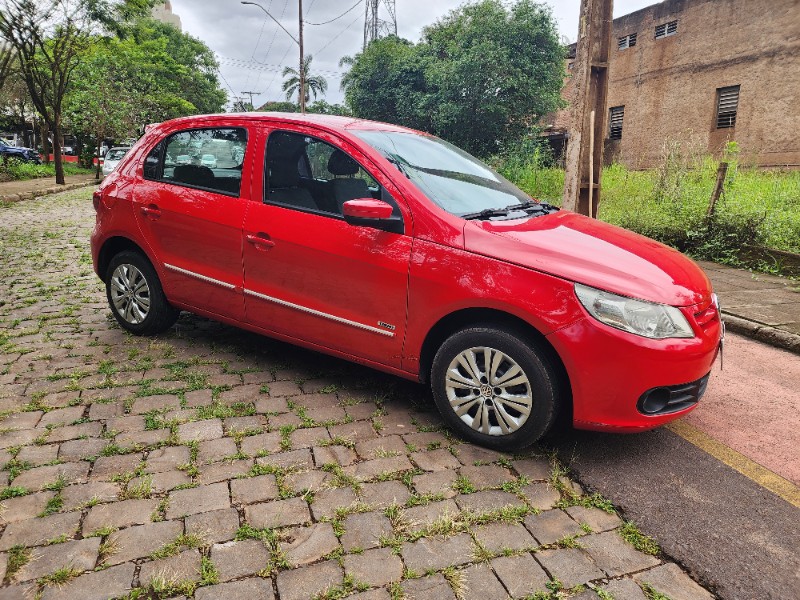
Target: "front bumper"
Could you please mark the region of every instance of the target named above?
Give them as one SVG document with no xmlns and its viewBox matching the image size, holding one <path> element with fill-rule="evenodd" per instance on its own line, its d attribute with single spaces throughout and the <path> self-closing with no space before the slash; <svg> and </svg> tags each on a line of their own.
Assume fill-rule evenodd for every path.
<svg viewBox="0 0 800 600">
<path fill-rule="evenodd" d="M 718 317 L 701 325 L 690 319 L 697 336 L 690 339 L 651 340 L 614 329 L 588 317 L 551 334 L 547 338 L 561 357 L 570 379 L 573 401 L 573 424 L 575 428 L 603 431 L 630 432 L 643 431 L 661 426 L 693 410 L 705 389 L 705 383 L 718 352 L 721 334 L 721 322 Z M 646 406 L 642 399 L 659 389 L 658 395 Z"/>
</svg>

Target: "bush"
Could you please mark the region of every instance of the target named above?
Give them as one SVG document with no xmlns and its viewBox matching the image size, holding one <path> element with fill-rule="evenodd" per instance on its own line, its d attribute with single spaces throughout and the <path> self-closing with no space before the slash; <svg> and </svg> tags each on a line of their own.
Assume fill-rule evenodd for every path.
<svg viewBox="0 0 800 600">
<path fill-rule="evenodd" d="M 29 162 L 24 162 L 17 159 L 9 159 L 7 162 L 0 160 L 0 182 L 7 181 L 55 177 L 55 167 L 51 164 L 49 165 L 45 164 L 39 165 Z M 86 170 L 69 163 L 64 163 L 64 167 L 65 175 L 70 175 L 91 173 L 91 170 Z"/>
</svg>

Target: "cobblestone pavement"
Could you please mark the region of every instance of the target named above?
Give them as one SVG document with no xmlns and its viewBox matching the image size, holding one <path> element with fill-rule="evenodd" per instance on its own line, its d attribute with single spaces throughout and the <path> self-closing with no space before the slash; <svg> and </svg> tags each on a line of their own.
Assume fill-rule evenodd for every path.
<svg viewBox="0 0 800 600">
<path fill-rule="evenodd" d="M 423 387 L 187 314 L 165 335 L 148 339 L 127 335 L 112 321 L 102 289 L 91 268 L 87 238 L 94 220 L 89 192 L 83 190 L 0 208 L 0 499 L 0 598 L 89 599 L 114 597 L 277 598 L 284 600 L 351 597 L 372 600 L 394 598 L 588 598 L 700 600 L 712 597 L 600 497 L 587 495 L 545 454 L 506 456 L 460 442 L 443 430 Z"/>
</svg>

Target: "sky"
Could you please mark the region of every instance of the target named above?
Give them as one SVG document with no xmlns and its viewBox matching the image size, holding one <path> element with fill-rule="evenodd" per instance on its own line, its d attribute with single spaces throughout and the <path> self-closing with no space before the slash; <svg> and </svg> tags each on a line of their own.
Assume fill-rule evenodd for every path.
<svg viewBox="0 0 800 600">
<path fill-rule="evenodd" d="M 270 100 L 284 100 L 281 72 L 284 66 L 298 67 L 299 48 L 292 38 L 256 6 L 241 4 L 239 0 L 171 0 L 173 12 L 180 17 L 184 31 L 205 42 L 216 55 L 220 63 L 221 83 L 232 101 L 236 97 L 250 98 L 241 92 L 254 91 L 253 104 L 257 107 Z M 328 91 L 324 99 L 332 104 L 344 101 L 339 82 L 343 70 L 338 61 L 344 56 L 354 55 L 362 49 L 365 6 L 363 0 L 343 16 L 324 25 L 311 25 L 335 19 L 355 5 L 357 0 L 303 0 L 305 53 L 313 55 L 310 73 L 324 76 L 328 83 Z M 462 4 L 465 0 L 395 0 L 399 36 L 415 42 L 420 40 L 422 30 Z M 580 0 L 547 0 L 544 4 L 550 6 L 563 39 L 575 42 L 577 35 Z M 298 0 L 258 0 L 260 4 L 297 38 L 298 31 Z M 614 4 L 614 18 L 656 3 L 656 0 L 617 0 Z M 379 14 L 382 19 L 388 16 L 382 5 Z"/>
</svg>

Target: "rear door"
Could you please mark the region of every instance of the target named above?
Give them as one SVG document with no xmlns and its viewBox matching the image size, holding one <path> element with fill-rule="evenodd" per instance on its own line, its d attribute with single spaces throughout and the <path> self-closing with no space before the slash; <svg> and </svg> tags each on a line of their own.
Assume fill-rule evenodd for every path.
<svg viewBox="0 0 800 600">
<path fill-rule="evenodd" d="M 242 294 L 242 227 L 249 194 L 249 169 L 246 151 L 249 133 L 246 127 L 237 125 L 187 129 L 170 134 L 151 149 L 145 161 L 143 177 L 138 180 L 134 195 L 138 221 L 164 270 L 164 287 L 169 300 L 241 321 L 244 313 Z M 201 164 L 203 154 L 213 154 L 217 160 L 214 168 Z"/>
<path fill-rule="evenodd" d="M 367 159 L 329 135 L 300 127 L 262 132 L 259 147 L 265 149 L 264 173 L 267 180 L 260 199 L 253 198 L 246 216 L 244 255 L 246 320 L 254 325 L 314 344 L 387 365 L 399 368 L 405 329 L 409 262 L 411 247 L 411 236 L 350 225 L 344 221 L 337 203 L 333 201 L 328 180 L 337 176 L 325 172 L 326 160 L 338 149 L 343 150 L 358 163 L 357 173 L 350 177 L 361 178 L 368 184 L 358 188 L 373 196 L 393 203 L 406 222 L 406 230 L 410 231 L 410 216 L 390 181 L 376 169 L 366 169 Z"/>
</svg>

